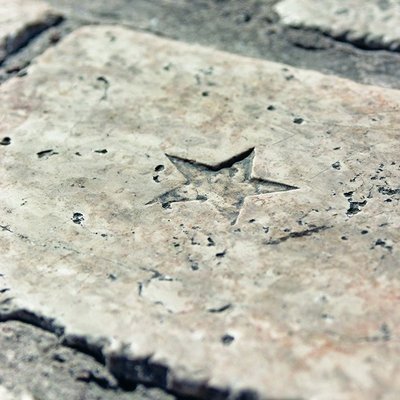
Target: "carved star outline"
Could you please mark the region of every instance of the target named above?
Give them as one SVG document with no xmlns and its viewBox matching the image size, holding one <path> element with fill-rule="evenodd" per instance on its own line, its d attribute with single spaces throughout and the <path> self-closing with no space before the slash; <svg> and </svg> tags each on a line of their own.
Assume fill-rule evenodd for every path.
<svg viewBox="0 0 400 400">
<path fill-rule="evenodd" d="M 251 196 L 277 192 L 296 190 L 298 187 L 260 178 L 253 177 L 251 174 L 255 152 L 253 147 L 220 163 L 214 165 L 210 165 L 193 160 L 179 157 L 168 154 L 165 155 L 185 178 L 185 183 L 156 197 L 146 204 L 148 205 L 160 203 L 163 208 L 171 208 L 172 203 L 195 201 L 210 202 L 221 213 L 230 218 L 232 225 L 236 223 L 237 219 L 246 197 Z"/>
</svg>

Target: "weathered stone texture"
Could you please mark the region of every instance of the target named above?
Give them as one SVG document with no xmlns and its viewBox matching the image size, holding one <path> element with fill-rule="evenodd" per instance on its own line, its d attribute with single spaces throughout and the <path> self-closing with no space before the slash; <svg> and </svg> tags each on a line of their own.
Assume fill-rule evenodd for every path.
<svg viewBox="0 0 400 400">
<path fill-rule="evenodd" d="M 66 338 L 83 337 L 92 347 L 102 347 L 110 369 L 121 381 L 142 380 L 186 394 L 212 399 L 211 387 L 237 395 L 250 390 L 263 398 L 396 399 L 400 390 L 399 333 L 399 213 L 399 92 L 359 84 L 334 77 L 175 42 L 110 26 L 82 27 L 37 60 L 26 77 L 10 80 L 0 87 L 1 126 L 0 137 L 9 137 L 9 144 L 1 147 L 0 270 L 4 287 L 3 299 L 11 298 L 14 307 L 54 319 L 53 324 L 65 327 Z M 236 156 L 255 147 L 250 177 L 292 186 L 298 189 L 248 196 L 238 203 L 236 224 L 219 209 L 216 197 L 189 196 L 163 206 L 159 196 L 185 186 L 188 179 L 170 157 L 200 169 L 216 170 L 237 180 Z M 221 180 L 214 180 L 215 192 L 233 194 L 221 189 Z"/>
<path fill-rule="evenodd" d="M 323 3 L 317 0 L 281 0 L 275 7 L 283 22 L 289 26 L 317 29 L 334 37 L 346 40 L 355 44 L 370 48 L 384 48 L 392 50 L 400 50 L 400 3 L 396 0 L 324 0 Z"/>
<path fill-rule="evenodd" d="M 49 7 L 47 3 L 37 0 L 0 0 L 0 63 L 9 54 L 14 52 L 27 43 L 30 38 L 60 20 L 60 15 Z"/>
</svg>

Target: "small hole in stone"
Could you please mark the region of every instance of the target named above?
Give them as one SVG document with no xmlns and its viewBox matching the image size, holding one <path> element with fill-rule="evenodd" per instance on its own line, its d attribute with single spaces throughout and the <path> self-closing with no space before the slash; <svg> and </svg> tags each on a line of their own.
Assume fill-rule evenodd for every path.
<svg viewBox="0 0 400 400">
<path fill-rule="evenodd" d="M 208 97 L 209 96 L 209 92 L 207 91 L 203 91 L 202 94 L 203 97 Z"/>
<path fill-rule="evenodd" d="M 297 118 L 294 118 L 293 122 L 296 124 L 302 124 L 304 121 L 304 119 L 300 117 L 295 117 Z"/>
<path fill-rule="evenodd" d="M 41 158 L 54 155 L 57 155 L 58 153 L 51 149 L 47 150 L 44 150 L 37 153 L 38 158 Z"/>
<path fill-rule="evenodd" d="M 216 253 L 216 256 L 217 258 L 221 258 L 225 256 L 226 252 L 226 250 L 223 251 L 218 253 Z"/>
<path fill-rule="evenodd" d="M 10 137 L 5 137 L 0 141 L 0 145 L 5 145 L 3 146 L 9 145 L 11 144 L 11 140 Z"/>
<path fill-rule="evenodd" d="M 95 153 L 105 154 L 108 153 L 107 149 L 102 149 L 98 150 L 94 150 Z"/>
<path fill-rule="evenodd" d="M 270 104 L 267 108 L 267 110 L 272 111 L 274 111 L 276 109 L 275 106 L 271 105 Z"/>
<path fill-rule="evenodd" d="M 158 165 L 155 167 L 155 171 L 158 172 L 163 171 L 165 169 L 164 165 Z"/>
<path fill-rule="evenodd" d="M 249 13 L 245 13 L 243 16 L 243 22 L 250 22 L 252 18 L 252 17 Z"/>
<path fill-rule="evenodd" d="M 84 220 L 84 215 L 82 213 L 76 212 L 74 214 L 73 212 L 72 221 L 76 224 L 81 224 Z"/>
<path fill-rule="evenodd" d="M 199 266 L 197 262 L 192 262 L 191 264 L 191 268 L 194 272 L 195 271 L 199 270 Z"/>
<path fill-rule="evenodd" d="M 232 335 L 226 334 L 221 337 L 221 342 L 225 345 L 230 345 L 235 339 Z"/>
</svg>

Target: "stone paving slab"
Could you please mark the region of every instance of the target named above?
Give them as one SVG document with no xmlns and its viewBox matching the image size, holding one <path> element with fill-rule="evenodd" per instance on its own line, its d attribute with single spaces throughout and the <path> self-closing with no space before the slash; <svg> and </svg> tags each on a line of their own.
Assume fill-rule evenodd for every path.
<svg viewBox="0 0 400 400">
<path fill-rule="evenodd" d="M 400 314 L 395 306 L 399 300 L 399 136 L 398 132 L 400 92 L 351 82 L 343 79 L 158 38 L 117 27 L 96 26 L 81 28 L 38 59 L 25 77 L 12 79 L 1 86 L 1 230 L 2 318 L 26 318 L 64 335 L 67 341 L 103 354 L 109 369 L 122 382 L 141 381 L 200 398 L 242 398 L 396 399 L 400 390 L 399 334 Z"/>
<path fill-rule="evenodd" d="M 375 49 L 383 48 L 400 51 L 400 3 L 396 0 L 326 0 L 322 3 L 317 0 L 282 0 L 276 4 L 275 8 L 284 23 L 290 26 L 317 29 L 334 37 L 348 41 L 366 48 Z"/>
<path fill-rule="evenodd" d="M 60 14 L 55 11 L 45 2 L 37 0 L 0 0 L 0 64 L 7 55 L 14 52 L 26 44 L 32 36 L 36 35 L 50 26 L 54 25 L 61 18 Z"/>
</svg>

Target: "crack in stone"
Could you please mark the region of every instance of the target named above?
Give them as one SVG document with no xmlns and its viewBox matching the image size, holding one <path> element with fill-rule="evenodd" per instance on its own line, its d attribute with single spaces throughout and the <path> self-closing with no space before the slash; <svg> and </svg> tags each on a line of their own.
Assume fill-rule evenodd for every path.
<svg viewBox="0 0 400 400">
<path fill-rule="evenodd" d="M 288 240 L 292 238 L 298 238 L 308 236 L 310 236 L 316 233 L 332 228 L 332 226 L 328 226 L 324 225 L 323 226 L 319 226 L 310 228 L 302 231 L 298 231 L 292 232 L 285 236 L 280 237 L 276 239 L 271 239 L 267 241 L 264 242 L 264 244 L 271 245 L 277 245 Z"/>
</svg>

